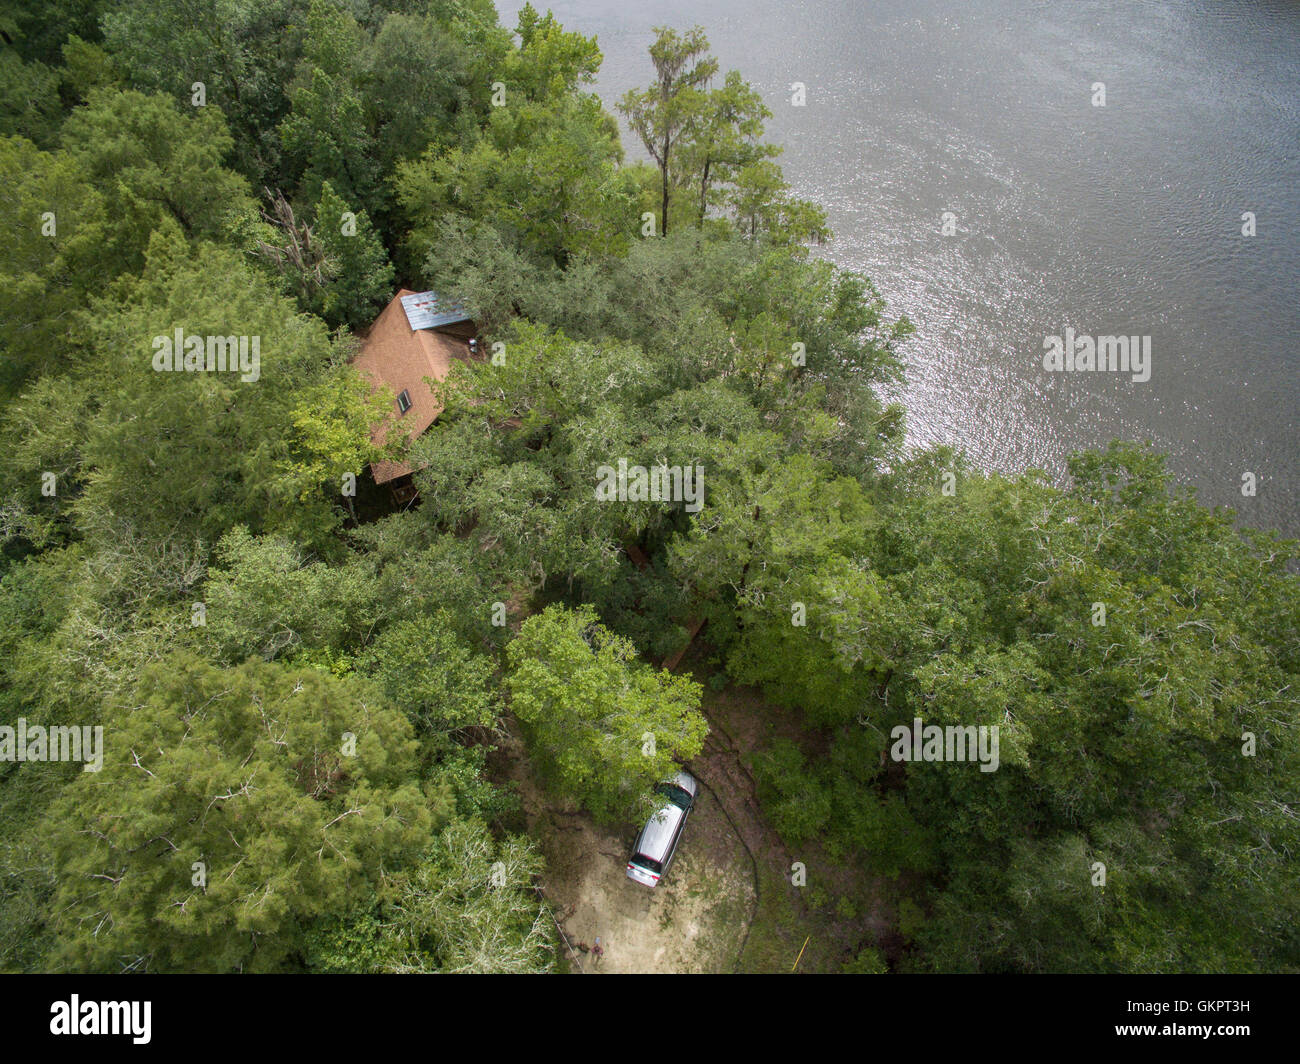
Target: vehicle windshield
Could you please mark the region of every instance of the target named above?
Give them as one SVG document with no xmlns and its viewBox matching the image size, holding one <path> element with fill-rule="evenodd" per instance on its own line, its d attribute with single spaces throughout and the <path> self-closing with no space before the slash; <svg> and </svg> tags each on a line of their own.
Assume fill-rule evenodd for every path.
<svg viewBox="0 0 1300 1064">
<path fill-rule="evenodd" d="M 643 854 L 636 854 L 632 859 L 631 863 L 640 866 L 649 871 L 658 874 L 662 874 L 662 866 L 660 862 L 648 857 Z"/>
<path fill-rule="evenodd" d="M 664 783 L 657 788 L 658 792 L 663 795 L 680 808 L 689 809 L 692 804 L 692 799 L 689 793 L 679 786 L 672 783 Z"/>
</svg>

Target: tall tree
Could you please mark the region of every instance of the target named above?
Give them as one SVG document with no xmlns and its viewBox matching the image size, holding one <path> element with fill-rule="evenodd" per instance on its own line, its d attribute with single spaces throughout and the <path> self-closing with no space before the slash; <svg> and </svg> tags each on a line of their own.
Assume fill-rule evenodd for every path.
<svg viewBox="0 0 1300 1064">
<path fill-rule="evenodd" d="M 590 606 L 572 610 L 556 605 L 527 620 L 507 649 L 510 670 L 507 683 L 512 709 L 525 726 L 534 750 L 564 794 L 578 800 L 600 819 L 613 822 L 632 819 L 646 811 L 654 784 L 671 776 L 678 764 L 699 754 L 708 728 L 698 709 L 701 689 L 694 681 L 639 663 L 632 645 L 600 624 Z"/>
<path fill-rule="evenodd" d="M 340 515 L 333 507 L 344 471 L 360 475 L 371 448 L 364 388 L 320 320 L 300 313 L 239 253 L 209 244 L 188 245 L 175 232 L 155 239 L 146 269 L 127 297 L 102 306 L 89 328 L 90 338 L 106 356 L 86 370 L 94 411 L 84 416 L 74 438 L 86 487 L 72 502 L 82 532 L 110 534 L 114 521 L 122 518 L 160 537 L 179 530 L 200 532 L 210 544 L 230 526 L 243 521 L 256 531 L 282 530 L 316 543 L 334 527 Z M 174 356 L 177 329 L 190 353 L 190 372 L 162 360 L 170 349 Z M 217 343 L 228 356 L 225 370 L 215 368 Z"/>
<path fill-rule="evenodd" d="M 656 27 L 657 38 L 649 50 L 656 74 L 656 82 L 645 90 L 629 90 L 617 105 L 659 168 L 661 191 L 661 236 L 669 233 L 669 211 L 675 147 L 704 121 L 708 102 L 704 89 L 718 69 L 717 60 L 708 55 L 709 45 L 702 27 L 696 26 L 682 35 L 670 27 Z"/>
<path fill-rule="evenodd" d="M 504 57 L 493 79 L 504 86 L 504 99 L 493 107 L 481 136 L 453 145 L 438 140 L 422 158 L 399 165 L 396 192 L 412 224 L 411 260 L 422 267 L 427 256 L 443 258 L 440 229 L 459 215 L 489 224 L 510 245 L 541 261 L 550 260 L 563 267 L 576 256 L 621 254 L 634 232 L 637 190 L 632 176 L 620 166 L 623 156 L 616 120 L 602 108 L 599 98 L 582 88 L 593 80 L 603 58 L 594 38 L 564 30 L 551 14 L 541 17 L 527 4 L 519 14 L 519 45 Z"/>
<path fill-rule="evenodd" d="M 319 302 L 314 308 L 331 324 L 345 323 L 354 329 L 368 326 L 375 314 L 392 296 L 394 271 L 386 251 L 367 213 L 358 205 L 348 204 L 328 182 L 324 182 L 315 213 L 316 231 L 332 275 L 323 286 Z"/>
<path fill-rule="evenodd" d="M 148 92 L 162 92 L 188 108 L 200 101 L 204 107 L 218 107 L 227 117 L 237 149 L 235 160 L 241 172 L 257 187 L 269 182 L 280 183 L 280 148 L 274 127 L 289 110 L 288 88 L 301 53 L 308 4 L 303 0 L 264 0 L 256 4 L 233 0 L 107 0 L 102 21 L 106 50 L 131 86 Z M 202 97 L 195 101 L 195 84 L 202 84 Z"/>
<path fill-rule="evenodd" d="M 363 96 L 358 87 L 365 34 L 348 11 L 325 0 L 312 0 L 301 62 L 289 92 L 291 111 L 280 124 L 280 136 L 287 162 L 298 182 L 300 197 L 308 203 L 317 202 L 327 181 L 341 196 L 372 211 L 382 207 L 384 195 L 379 183 L 378 166 L 372 152 Z"/>
<path fill-rule="evenodd" d="M 76 331 L 74 318 L 89 293 L 114 275 L 116 266 L 107 247 L 113 238 L 103 199 L 83 166 L 69 154 L 44 152 L 22 137 L 0 138 L 0 209 L 11 220 L 6 253 L 0 261 L 0 385 L 6 393 L 16 392 L 32 376 L 67 366 Z"/>
<path fill-rule="evenodd" d="M 758 94 L 735 70 L 727 72 L 722 86 L 709 92 L 703 114 L 693 137 L 681 147 L 683 182 L 690 181 L 697 190 L 697 226 L 703 226 L 709 208 L 716 198 L 715 186 L 732 181 L 741 169 L 763 158 L 770 158 L 780 153 L 779 147 L 761 142 L 764 121 L 772 115 Z"/>
<path fill-rule="evenodd" d="M 417 262 L 430 252 L 440 255 L 438 231 L 441 224 L 458 216 L 480 220 L 495 228 L 504 240 L 535 258 L 563 266 L 579 254 L 614 255 L 625 249 L 635 224 L 635 190 L 630 176 L 619 167 L 622 154 L 615 123 L 594 97 L 580 94 L 542 103 L 520 101 L 495 110 L 482 137 L 469 146 L 398 165 L 397 195 L 413 224 L 411 247 Z"/>
<path fill-rule="evenodd" d="M 89 94 L 87 105 L 77 108 L 63 124 L 63 147 L 79 163 L 87 180 L 102 192 L 107 219 L 100 262 L 110 274 L 141 269 L 150 240 L 170 222 L 188 239 L 229 241 L 239 220 L 250 218 L 255 210 L 246 180 L 223 165 L 233 143 L 221 111 L 215 107 L 183 110 L 167 96 L 97 89 Z"/>
</svg>

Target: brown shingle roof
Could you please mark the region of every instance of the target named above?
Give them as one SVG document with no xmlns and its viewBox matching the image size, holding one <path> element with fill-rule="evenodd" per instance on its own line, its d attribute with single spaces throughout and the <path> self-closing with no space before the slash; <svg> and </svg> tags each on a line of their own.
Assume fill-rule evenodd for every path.
<svg viewBox="0 0 1300 1064">
<path fill-rule="evenodd" d="M 465 341 L 435 330 L 411 330 L 400 298 L 414 293 L 402 288 L 373 323 L 352 365 L 377 385 L 388 385 L 396 397 L 404 390 L 410 394 L 411 406 L 403 416 L 395 403 L 386 418 L 372 430 L 371 439 L 381 445 L 394 427 L 412 440 L 430 426 L 442 410 L 423 378 L 428 377 L 440 382 L 447 376 L 453 358 L 469 359 L 469 348 Z M 381 461 L 372 464 L 371 470 L 376 482 L 382 484 L 411 472 L 411 466 L 403 462 Z"/>
</svg>

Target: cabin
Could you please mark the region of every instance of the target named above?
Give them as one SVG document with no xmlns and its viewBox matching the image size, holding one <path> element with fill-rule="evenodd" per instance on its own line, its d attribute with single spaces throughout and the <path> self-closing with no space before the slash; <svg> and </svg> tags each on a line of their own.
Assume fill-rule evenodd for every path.
<svg viewBox="0 0 1300 1064">
<path fill-rule="evenodd" d="M 470 360 L 482 357 L 475 324 L 461 306 L 432 292 L 415 292 L 402 288 L 376 319 L 364 337 L 362 347 L 351 364 L 378 387 L 387 386 L 395 396 L 393 408 L 373 430 L 371 438 L 378 445 L 383 444 L 394 431 L 403 433 L 409 441 L 425 432 L 443 410 L 424 378 L 442 381 L 450 370 L 453 359 Z M 417 494 L 410 478 L 414 470 L 409 463 L 385 460 L 370 464 L 370 472 L 377 485 L 390 487 L 398 504 L 410 502 Z"/>
</svg>

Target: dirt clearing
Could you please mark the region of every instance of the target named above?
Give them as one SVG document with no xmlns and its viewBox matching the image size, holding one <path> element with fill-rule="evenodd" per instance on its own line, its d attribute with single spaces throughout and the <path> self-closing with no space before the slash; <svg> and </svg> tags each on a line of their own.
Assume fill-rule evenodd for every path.
<svg viewBox="0 0 1300 1064">
<path fill-rule="evenodd" d="M 734 971 L 755 904 L 752 861 L 707 787 L 703 789 L 687 823 L 680 847 L 663 883 L 651 890 L 626 878 L 625 867 L 635 832 L 617 833 L 601 828 L 576 807 L 562 807 L 533 780 L 522 743 L 514 735 L 500 744 L 522 798 L 529 835 L 541 845 L 547 865 L 541 886 L 576 954 L 571 967 L 587 973 L 706 973 Z M 578 945 L 593 946 L 598 936 L 604 954 L 598 958 Z"/>
</svg>

